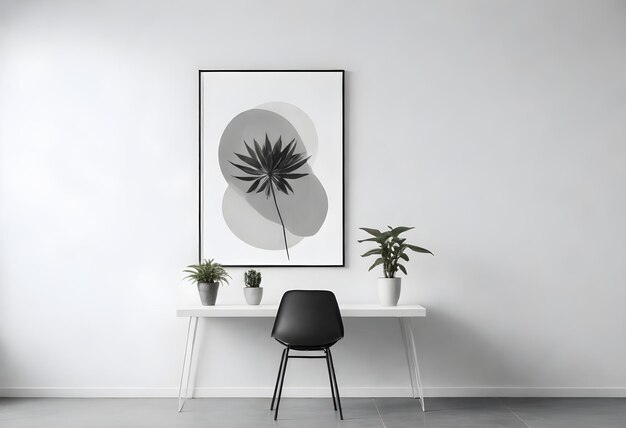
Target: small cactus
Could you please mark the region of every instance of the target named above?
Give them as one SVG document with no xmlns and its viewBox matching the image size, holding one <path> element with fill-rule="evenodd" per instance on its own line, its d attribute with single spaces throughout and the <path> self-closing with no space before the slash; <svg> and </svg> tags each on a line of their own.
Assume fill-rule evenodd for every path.
<svg viewBox="0 0 626 428">
<path fill-rule="evenodd" d="M 260 286 L 262 278 L 261 273 L 255 270 L 255 269 L 251 269 L 244 273 L 244 283 L 246 287 L 252 287 L 250 288 L 258 287 Z"/>
</svg>

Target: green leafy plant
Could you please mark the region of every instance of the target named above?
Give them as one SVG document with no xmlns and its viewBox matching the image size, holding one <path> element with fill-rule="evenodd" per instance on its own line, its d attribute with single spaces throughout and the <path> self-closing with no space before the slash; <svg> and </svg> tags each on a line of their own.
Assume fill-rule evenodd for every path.
<svg viewBox="0 0 626 428">
<path fill-rule="evenodd" d="M 260 272 L 259 272 L 254 269 L 251 269 L 244 273 L 244 282 L 245 286 L 251 288 L 255 288 L 260 286 L 262 280 L 262 276 Z"/>
<path fill-rule="evenodd" d="M 229 161 L 232 165 L 248 175 L 244 176 L 233 176 L 237 179 L 251 183 L 246 193 L 259 193 L 264 192 L 268 200 L 271 195 L 282 227 L 286 253 L 289 261 L 289 252 L 283 219 L 276 198 L 276 190 L 288 195 L 294 191 L 288 180 L 295 180 L 308 175 L 308 173 L 296 173 L 295 171 L 304 165 L 310 157 L 305 157 L 305 153 L 295 153 L 297 143 L 294 139 L 283 148 L 280 135 L 273 147 L 266 133 L 264 146 L 262 148 L 257 141 L 253 140 L 254 150 L 245 141 L 243 142 L 248 155 L 233 153 L 245 164 L 240 164 Z"/>
<path fill-rule="evenodd" d="M 224 283 L 229 284 L 228 279 L 230 276 L 223 267 L 223 266 L 218 263 L 214 262 L 214 259 L 205 260 L 199 264 L 193 265 L 189 265 L 183 272 L 190 274 L 184 278 L 197 283 Z"/>
<path fill-rule="evenodd" d="M 361 257 L 378 256 L 368 271 L 371 271 L 375 266 L 383 265 L 384 278 L 394 278 L 398 270 L 402 271 L 406 276 L 407 272 L 406 267 L 399 262 L 402 260 L 409 261 L 409 258 L 405 251 L 410 250 L 421 253 L 427 253 L 433 255 L 433 253 L 427 249 L 406 243 L 406 238 L 400 238 L 401 234 L 409 230 L 413 229 L 413 227 L 394 227 L 388 226 L 389 230 L 380 232 L 380 230 L 371 228 L 359 228 L 373 236 L 369 238 L 360 240 L 359 243 L 366 242 L 374 242 L 379 246 L 361 255 Z"/>
</svg>

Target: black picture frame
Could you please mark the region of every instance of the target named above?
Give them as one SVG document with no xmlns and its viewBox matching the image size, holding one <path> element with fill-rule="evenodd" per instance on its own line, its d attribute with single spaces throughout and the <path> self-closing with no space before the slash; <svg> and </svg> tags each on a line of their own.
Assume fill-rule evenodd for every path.
<svg viewBox="0 0 626 428">
<path fill-rule="evenodd" d="M 204 260 L 203 247 L 203 197 L 204 193 L 203 172 L 203 140 L 202 123 L 203 119 L 202 86 L 202 78 L 204 73 L 330 73 L 341 73 L 341 262 L 336 264 L 295 264 L 291 265 L 273 264 L 222 264 L 226 267 L 235 267 L 248 268 L 252 267 L 263 268 L 318 268 L 345 267 L 346 250 L 345 245 L 345 201 L 346 197 L 345 174 L 346 119 L 345 114 L 345 81 L 346 73 L 344 69 L 198 69 L 198 76 L 198 261 Z"/>
</svg>

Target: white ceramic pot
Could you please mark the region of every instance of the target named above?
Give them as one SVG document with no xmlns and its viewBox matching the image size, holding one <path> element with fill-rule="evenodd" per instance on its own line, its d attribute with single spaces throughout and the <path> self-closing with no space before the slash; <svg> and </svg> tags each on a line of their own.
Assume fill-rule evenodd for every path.
<svg viewBox="0 0 626 428">
<path fill-rule="evenodd" d="M 401 288 L 401 278 L 398 277 L 394 278 L 378 278 L 378 287 L 380 304 L 383 306 L 396 306 L 398 302 L 400 296 Z"/>
<path fill-rule="evenodd" d="M 263 293 L 263 287 L 244 287 L 243 290 L 246 301 L 249 305 L 259 305 L 262 299 Z"/>
</svg>

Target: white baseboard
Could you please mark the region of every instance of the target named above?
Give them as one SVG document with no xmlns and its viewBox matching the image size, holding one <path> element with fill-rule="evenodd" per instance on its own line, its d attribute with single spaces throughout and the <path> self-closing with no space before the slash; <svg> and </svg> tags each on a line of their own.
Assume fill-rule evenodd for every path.
<svg viewBox="0 0 626 428">
<path fill-rule="evenodd" d="M 424 389 L 425 397 L 626 397 L 626 387 L 606 387 L 578 388 L 565 387 L 543 388 L 509 387 L 433 387 Z M 137 387 L 111 388 L 81 387 L 21 387 L 9 388 L 0 388 L 0 397 L 36 397 L 59 398 L 169 398 L 178 397 L 178 388 L 174 387 L 151 388 Z M 199 398 L 252 398 L 257 397 L 268 398 L 272 396 L 273 388 L 261 387 L 196 387 L 193 396 Z M 410 388 L 402 387 L 342 387 L 340 390 L 343 397 L 411 397 Z M 286 388 L 283 392 L 283 397 L 330 397 L 328 388 L 324 387 L 300 388 Z"/>
<path fill-rule="evenodd" d="M 85 398 L 107 397 L 116 398 L 160 397 L 164 398 L 178 397 L 178 388 L 171 387 L 155 388 L 92 388 L 41 387 L 37 388 L 0 388 L 0 397 L 62 397 Z M 254 398 L 258 397 L 271 398 L 273 393 L 273 388 L 263 387 L 196 387 L 193 391 L 193 398 Z M 341 388 L 340 391 L 343 397 L 409 397 L 411 393 L 410 388 Z M 294 397 L 298 398 L 313 397 L 330 397 L 330 391 L 327 387 L 295 388 L 284 387 L 282 397 Z"/>
<path fill-rule="evenodd" d="M 524 387 L 435 387 L 431 388 L 424 388 L 425 397 L 555 397 L 578 397 L 582 398 L 587 397 L 595 398 L 608 397 L 626 397 L 626 387 Z"/>
</svg>

